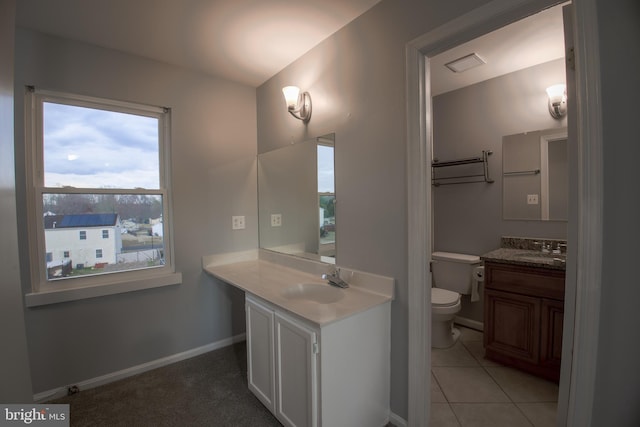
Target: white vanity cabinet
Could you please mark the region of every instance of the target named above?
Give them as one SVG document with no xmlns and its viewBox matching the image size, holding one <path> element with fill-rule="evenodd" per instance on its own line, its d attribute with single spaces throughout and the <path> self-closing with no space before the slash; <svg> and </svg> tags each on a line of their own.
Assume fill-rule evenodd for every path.
<svg viewBox="0 0 640 427">
<path fill-rule="evenodd" d="M 316 426 L 317 394 L 317 333 L 306 326 L 277 312 L 273 307 L 248 296 L 246 299 L 248 383 L 249 388 L 278 419 L 286 426 Z"/>
<path fill-rule="evenodd" d="M 246 327 L 247 349 L 247 371 L 248 387 L 271 412 L 275 414 L 275 357 L 274 324 L 275 312 L 248 297 L 246 297 Z"/>
<path fill-rule="evenodd" d="M 385 303 L 329 324 L 319 326 L 305 320 L 253 295 L 246 294 L 246 320 L 248 378 L 249 388 L 278 419 L 284 426 L 309 427 L 333 426 L 356 427 L 385 426 L 389 419 L 389 405 L 390 303 Z"/>
</svg>

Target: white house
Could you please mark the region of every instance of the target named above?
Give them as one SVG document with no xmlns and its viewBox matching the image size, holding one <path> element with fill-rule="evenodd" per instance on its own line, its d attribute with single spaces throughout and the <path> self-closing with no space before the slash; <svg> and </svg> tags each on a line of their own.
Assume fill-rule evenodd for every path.
<svg viewBox="0 0 640 427">
<path fill-rule="evenodd" d="M 152 235 L 154 236 L 158 236 L 163 237 L 163 225 L 162 218 L 157 219 L 159 220 L 152 220 L 151 225 L 152 223 Z"/>
<path fill-rule="evenodd" d="M 45 237 L 46 252 L 48 265 L 55 265 L 70 259 L 75 268 L 89 267 L 103 263 L 115 263 L 117 254 L 122 250 L 121 226 L 118 214 L 113 213 L 101 214 L 89 214 L 49 215 L 44 217 Z"/>
</svg>

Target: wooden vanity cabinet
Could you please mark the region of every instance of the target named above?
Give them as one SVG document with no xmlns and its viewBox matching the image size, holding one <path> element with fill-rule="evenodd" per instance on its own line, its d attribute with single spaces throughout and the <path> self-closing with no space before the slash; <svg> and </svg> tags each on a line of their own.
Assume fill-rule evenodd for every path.
<svg viewBox="0 0 640 427">
<path fill-rule="evenodd" d="M 484 334 L 485 355 L 488 359 L 529 372 L 554 381 L 559 381 L 562 341 L 565 271 L 541 267 L 533 267 L 485 261 Z"/>
</svg>

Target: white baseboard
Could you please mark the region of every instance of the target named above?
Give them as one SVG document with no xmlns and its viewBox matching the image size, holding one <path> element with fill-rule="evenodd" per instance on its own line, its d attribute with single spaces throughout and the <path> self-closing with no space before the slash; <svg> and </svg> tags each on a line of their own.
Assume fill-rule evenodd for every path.
<svg viewBox="0 0 640 427">
<path fill-rule="evenodd" d="M 484 331 L 484 323 L 471 319 L 463 317 L 457 316 L 454 319 L 454 323 L 473 329 L 480 331 Z"/>
<path fill-rule="evenodd" d="M 38 403 L 67 395 L 68 387 L 75 385 L 82 391 L 106 384 L 138 374 L 184 360 L 243 341 L 247 338 L 244 333 L 199 347 L 125 369 L 82 381 L 77 383 L 71 384 L 54 389 L 34 394 L 34 402 Z"/>
<path fill-rule="evenodd" d="M 391 411 L 389 418 L 389 422 L 394 425 L 392 426 L 399 427 L 407 427 L 407 421 L 401 417 L 392 412 Z"/>
</svg>

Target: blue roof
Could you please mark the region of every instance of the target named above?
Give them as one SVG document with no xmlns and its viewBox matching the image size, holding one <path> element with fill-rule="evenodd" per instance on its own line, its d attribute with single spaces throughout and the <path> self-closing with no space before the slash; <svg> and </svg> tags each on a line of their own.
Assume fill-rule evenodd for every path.
<svg viewBox="0 0 640 427">
<path fill-rule="evenodd" d="M 57 216 L 58 221 L 56 221 L 55 226 L 48 227 L 45 221 L 45 228 L 69 228 L 90 227 L 113 226 L 117 223 L 118 214 L 114 213 L 104 213 L 102 214 L 72 214 Z"/>
</svg>

